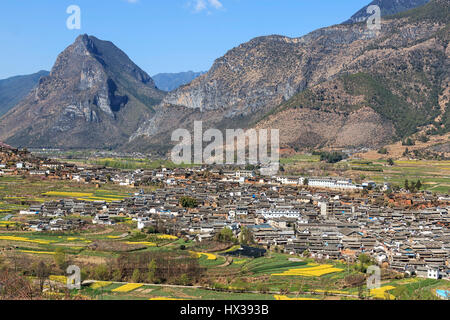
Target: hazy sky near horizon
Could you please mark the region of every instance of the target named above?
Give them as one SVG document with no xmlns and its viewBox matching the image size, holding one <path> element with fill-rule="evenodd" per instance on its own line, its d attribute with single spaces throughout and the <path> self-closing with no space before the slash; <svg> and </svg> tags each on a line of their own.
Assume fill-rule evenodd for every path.
<svg viewBox="0 0 450 320">
<path fill-rule="evenodd" d="M 58 54 L 74 41 L 78 35 L 86 33 L 112 42 L 126 53 L 134 62 L 151 75 L 164 72 L 199 71 L 208 71 L 215 59 L 223 55 L 229 50 L 257 36 L 277 34 L 293 37 L 297 37 L 319 28 L 343 22 L 361 8 L 368 4 L 371 0 L 347 0 L 343 1 L 329 0 L 68 0 L 2 0 L 0 12 L 0 80 L 12 76 L 32 73 L 42 70 L 50 70 Z M 70 14 L 65 12 L 70 5 L 78 5 L 81 10 L 81 30 L 69 30 L 65 24 Z"/>
</svg>

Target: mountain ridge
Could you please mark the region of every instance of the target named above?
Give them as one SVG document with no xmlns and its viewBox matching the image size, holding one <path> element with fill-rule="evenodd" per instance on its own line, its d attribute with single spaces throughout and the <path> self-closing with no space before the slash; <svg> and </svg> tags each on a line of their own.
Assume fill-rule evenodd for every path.
<svg viewBox="0 0 450 320">
<path fill-rule="evenodd" d="M 319 29 L 298 38 L 275 35 L 257 37 L 232 49 L 216 60 L 208 72 L 168 93 L 159 90 L 154 80 L 131 61 L 126 54 L 109 42 L 100 40 L 92 36 L 82 35 L 59 56 L 49 76 L 40 79 L 38 87 L 23 101 L 0 119 L 0 139 L 9 144 L 20 146 L 75 148 L 99 148 L 146 151 L 171 148 L 171 132 L 178 128 L 192 129 L 193 121 L 204 121 L 204 128 L 230 129 L 235 128 L 280 128 L 282 145 L 295 148 L 350 147 L 376 147 L 424 130 L 440 133 L 450 130 L 450 110 L 448 106 L 449 60 L 448 33 L 449 28 L 448 1 L 432 0 L 424 6 L 384 17 L 381 32 L 373 32 L 363 23 L 341 24 Z"/>
<path fill-rule="evenodd" d="M 372 5 L 380 6 L 380 12 L 382 17 L 393 15 L 419 7 L 424 5 L 431 0 L 375 0 L 370 3 L 355 13 L 351 18 L 343 23 L 357 23 L 368 20 L 366 19 L 373 14 L 367 13 L 367 8 Z"/>
<path fill-rule="evenodd" d="M 11 145 L 33 147 L 96 148 L 116 148 L 126 142 L 128 138 L 152 112 L 152 105 L 159 103 L 165 94 L 156 88 L 152 78 L 131 61 L 126 54 L 109 41 L 103 41 L 85 34 L 80 36 L 58 56 L 49 76 L 41 78 L 37 87 L 20 103 L 1 118 L 0 139 Z"/>
<path fill-rule="evenodd" d="M 330 146 L 337 142 L 338 147 L 366 146 L 375 147 L 414 133 L 417 127 L 429 125 L 440 116 L 438 105 L 446 106 L 445 95 L 437 95 L 435 91 L 443 91 L 447 74 L 441 74 L 448 62 L 448 45 L 435 36 L 447 28 L 448 18 L 431 23 L 436 12 L 441 12 L 441 17 L 446 17 L 448 2 L 434 0 L 424 6 L 411 10 L 414 17 L 404 14 L 400 17 L 382 19 L 382 31 L 377 34 L 367 29 L 364 24 L 342 24 L 316 30 L 300 38 L 292 38 L 275 35 L 255 38 L 229 51 L 222 57 L 218 58 L 208 72 L 184 86 L 168 94 L 158 108 L 159 112 L 132 136 L 132 140 L 141 135 L 141 144 L 167 143 L 168 129 L 171 123 L 181 128 L 191 128 L 193 120 L 203 120 L 206 126 L 222 129 L 225 125 L 246 128 L 253 126 L 261 128 L 261 121 L 269 128 L 286 129 L 289 118 L 279 122 L 263 122 L 265 118 L 296 95 L 314 87 L 329 83 L 346 75 L 365 73 L 378 77 L 381 69 L 387 76 L 380 87 L 373 79 L 365 78 L 365 88 L 357 88 L 353 90 L 369 90 L 371 96 L 358 97 L 351 92 L 343 92 L 352 100 L 349 104 L 337 96 L 339 108 L 334 110 L 323 110 L 310 120 L 320 124 L 315 130 L 302 132 L 309 124 L 305 122 L 292 123 L 294 132 L 301 133 L 309 137 L 303 147 L 314 147 Z M 335 133 L 321 136 L 321 128 L 328 128 L 332 121 L 323 112 L 343 116 Z M 297 145 L 291 138 L 297 135 L 282 129 L 281 142 Z M 398 74 L 405 77 L 404 87 L 391 71 L 398 68 Z M 406 121 L 394 106 L 388 104 L 395 102 L 399 104 L 407 117 Z M 373 128 L 370 134 L 357 134 L 366 127 Z M 401 96 L 402 90 L 411 94 L 416 100 Z M 379 97 L 383 97 L 382 103 L 375 102 Z M 358 119 L 353 126 L 351 119 Z M 341 135 L 340 130 L 347 132 Z"/>
<path fill-rule="evenodd" d="M 184 85 L 189 83 L 196 78 L 206 73 L 207 72 L 202 72 L 186 71 L 188 72 L 168 73 L 160 73 L 152 76 L 158 88 L 164 91 L 170 92 Z"/>
<path fill-rule="evenodd" d="M 35 73 L 27 75 L 21 75 L 15 76 L 0 80 L 0 117 L 7 112 L 16 105 L 37 85 L 40 78 L 49 74 L 49 71 L 42 70 Z"/>
</svg>

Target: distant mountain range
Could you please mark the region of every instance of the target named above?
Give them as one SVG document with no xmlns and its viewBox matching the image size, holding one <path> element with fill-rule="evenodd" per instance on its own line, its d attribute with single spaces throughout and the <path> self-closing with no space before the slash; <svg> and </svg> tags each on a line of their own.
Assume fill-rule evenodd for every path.
<svg viewBox="0 0 450 320">
<path fill-rule="evenodd" d="M 435 133 L 450 132 L 449 18 L 449 0 L 432 0 L 421 7 L 419 0 L 395 0 L 395 8 L 388 7 L 386 1 L 381 1 L 382 11 L 390 13 L 382 21 L 382 30 L 377 34 L 369 31 L 363 23 L 348 23 L 320 29 L 297 39 L 275 35 L 258 37 L 231 50 L 216 60 L 210 70 L 190 81 L 195 75 L 157 75 L 160 86 L 110 42 L 100 40 L 92 36 L 82 35 L 59 56 L 49 76 L 41 78 L 37 87 L 24 99 L 0 119 L 0 140 L 15 146 L 73 148 L 92 148 L 148 151 L 169 150 L 171 133 L 178 128 L 192 129 L 194 120 L 202 120 L 205 128 L 279 128 L 282 146 L 299 149 L 330 147 L 342 148 L 355 147 L 375 147 L 399 140 L 425 128 Z M 158 90 L 174 88 L 183 82 L 188 82 L 168 93 Z"/>
<path fill-rule="evenodd" d="M 0 80 L 0 116 L 1 116 L 8 111 L 13 107 L 29 93 L 37 84 L 40 78 L 49 74 L 49 71 L 41 71 L 30 75 L 17 76 L 2 80 Z"/>
<path fill-rule="evenodd" d="M 163 73 L 157 74 L 152 77 L 155 82 L 157 87 L 162 90 L 167 91 L 171 91 L 176 89 L 184 85 L 189 83 L 196 78 L 202 75 L 207 72 L 199 72 L 187 71 L 189 72 L 171 73 Z"/>
<path fill-rule="evenodd" d="M 16 105 L 37 85 L 40 78 L 49 75 L 50 72 L 44 70 L 33 74 L 20 76 L 16 76 L 2 80 L 0 80 L 0 117 Z M 206 72 L 199 72 L 187 71 L 189 72 L 171 73 L 162 73 L 155 75 L 152 77 L 158 89 L 165 91 L 171 91 L 176 89 L 183 85 L 187 84 Z"/>
</svg>

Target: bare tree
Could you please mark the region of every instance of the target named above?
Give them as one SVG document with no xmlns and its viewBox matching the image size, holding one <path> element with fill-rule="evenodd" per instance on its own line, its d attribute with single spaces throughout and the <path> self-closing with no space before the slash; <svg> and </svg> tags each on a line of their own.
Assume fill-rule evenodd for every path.
<svg viewBox="0 0 450 320">
<path fill-rule="evenodd" d="M 43 292 L 44 287 L 45 283 L 49 278 L 50 274 L 50 269 L 42 260 L 37 266 L 36 271 L 36 275 L 38 279 L 39 283 L 40 292 Z"/>
</svg>

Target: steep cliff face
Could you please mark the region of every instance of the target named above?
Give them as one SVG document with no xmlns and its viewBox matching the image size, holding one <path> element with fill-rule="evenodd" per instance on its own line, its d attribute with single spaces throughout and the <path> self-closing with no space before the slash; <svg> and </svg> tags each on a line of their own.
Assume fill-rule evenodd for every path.
<svg viewBox="0 0 450 320">
<path fill-rule="evenodd" d="M 70 46 L 59 55 L 49 76 L 41 78 L 37 87 L 18 105 L 0 119 L 0 139 L 15 146 L 80 148 L 93 147 L 100 148 L 115 147 L 124 143 L 128 138 L 151 113 L 151 106 L 159 103 L 165 94 L 156 88 L 152 79 L 138 67 L 120 50 L 110 42 L 102 41 L 92 36 L 82 35 Z"/>
<path fill-rule="evenodd" d="M 183 106 L 204 111 L 222 109 L 225 117 L 230 118 L 249 115 L 269 109 L 292 97 L 296 93 L 310 86 L 330 78 L 342 69 L 344 64 L 351 61 L 352 57 L 344 57 L 347 46 L 359 40 L 368 40 L 370 35 L 364 32 L 364 27 L 357 25 L 352 26 L 336 26 L 319 30 L 301 38 L 291 38 L 280 36 L 271 36 L 256 38 L 231 50 L 224 56 L 216 60 L 210 71 L 192 82 L 168 94 L 162 104 Z"/>
<path fill-rule="evenodd" d="M 369 31 L 365 23 L 337 25 L 315 31 L 301 38 L 289 38 L 281 36 L 260 37 L 231 50 L 216 61 L 209 72 L 186 85 L 168 94 L 158 108 L 163 116 L 156 115 L 133 135 L 131 141 L 140 138 L 150 142 L 161 141 L 168 135 L 167 129 L 174 124 L 187 128 L 192 128 L 192 120 L 204 120 L 211 126 L 220 128 L 239 127 L 246 128 L 251 126 L 281 129 L 281 142 L 306 147 L 331 146 L 374 146 L 386 143 L 413 133 L 417 128 L 431 123 L 444 109 L 439 110 L 439 104 L 446 105 L 445 101 L 437 102 L 445 96 L 440 93 L 448 82 L 448 38 L 448 1 L 434 0 L 429 4 L 394 18 L 383 19 L 381 32 Z"/>
</svg>

